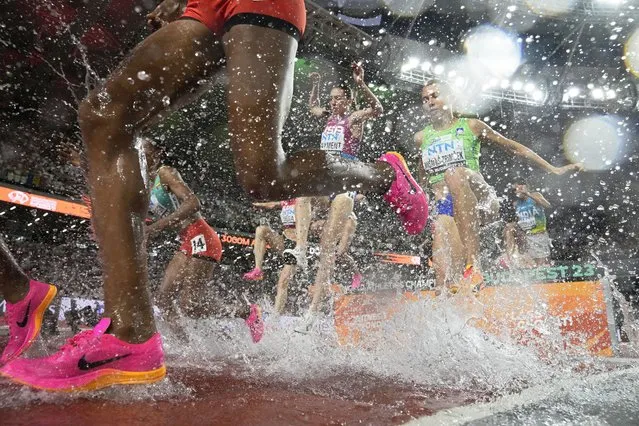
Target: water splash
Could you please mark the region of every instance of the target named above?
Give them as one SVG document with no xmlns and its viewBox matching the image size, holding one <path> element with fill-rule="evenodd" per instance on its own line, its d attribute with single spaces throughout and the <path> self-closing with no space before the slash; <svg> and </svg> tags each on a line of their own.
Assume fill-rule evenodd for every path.
<svg viewBox="0 0 639 426">
<path fill-rule="evenodd" d="M 430 387 L 464 389 L 469 388 L 487 390 L 498 393 L 516 390 L 542 381 L 562 373 L 564 369 L 540 359 L 534 350 L 487 334 L 468 323 L 477 312 L 461 313 L 451 300 L 437 299 L 408 305 L 390 321 L 383 323 L 378 331 L 369 333 L 366 337 L 373 347 L 339 346 L 331 317 L 324 318 L 314 333 L 304 335 L 293 332 L 300 318 L 270 316 L 265 319 L 267 330 L 261 344 L 252 344 L 242 320 L 203 320 L 186 322 L 190 343 L 186 345 L 165 333 L 165 345 L 169 358 L 182 365 L 191 363 L 200 367 L 217 369 L 228 360 L 242 363 L 250 374 L 292 381 L 333 376 L 356 372 Z"/>
</svg>

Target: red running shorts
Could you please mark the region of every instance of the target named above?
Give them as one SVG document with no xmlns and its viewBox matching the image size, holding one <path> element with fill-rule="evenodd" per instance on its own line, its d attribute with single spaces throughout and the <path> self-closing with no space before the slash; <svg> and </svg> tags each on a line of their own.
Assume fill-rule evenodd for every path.
<svg viewBox="0 0 639 426">
<path fill-rule="evenodd" d="M 287 33 L 299 41 L 304 32 L 306 24 L 306 13 L 304 0 L 189 0 L 182 18 L 188 18 L 196 20 L 204 24 L 216 35 L 221 36 L 234 25 L 241 24 L 248 24 L 277 29 Z"/>
<path fill-rule="evenodd" d="M 188 256 L 212 259 L 219 262 L 222 256 L 222 245 L 219 237 L 215 230 L 208 225 L 204 219 L 200 218 L 184 229 L 180 234 L 181 244 L 179 250 Z"/>
</svg>

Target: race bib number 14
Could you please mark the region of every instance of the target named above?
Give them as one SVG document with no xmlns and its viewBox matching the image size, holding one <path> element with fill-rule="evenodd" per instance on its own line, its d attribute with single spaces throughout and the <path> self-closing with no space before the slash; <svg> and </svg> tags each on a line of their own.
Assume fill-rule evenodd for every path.
<svg viewBox="0 0 639 426">
<path fill-rule="evenodd" d="M 204 237 L 204 235 L 200 234 L 191 239 L 191 242 L 192 254 L 197 254 L 199 253 L 206 252 L 207 248 L 206 241 Z"/>
</svg>

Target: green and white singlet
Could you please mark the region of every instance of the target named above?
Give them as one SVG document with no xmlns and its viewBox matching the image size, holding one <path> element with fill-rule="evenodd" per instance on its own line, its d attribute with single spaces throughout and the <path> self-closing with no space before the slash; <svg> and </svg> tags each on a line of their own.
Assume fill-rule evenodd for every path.
<svg viewBox="0 0 639 426">
<path fill-rule="evenodd" d="M 155 178 L 153 185 L 150 191 L 150 197 L 149 210 L 154 220 L 156 220 L 175 212 L 179 206 L 179 203 L 176 196 L 165 188 L 160 179 L 159 172 Z"/>
<path fill-rule="evenodd" d="M 481 145 L 480 141 L 473 133 L 466 118 L 459 118 L 447 129 L 436 131 L 431 124 L 423 130 L 424 134 L 423 141 L 421 145 L 422 159 L 425 172 L 429 175 L 429 183 L 434 184 L 444 180 L 444 172 L 450 168 L 459 167 L 466 167 L 473 171 L 480 172 L 479 158 Z"/>
</svg>

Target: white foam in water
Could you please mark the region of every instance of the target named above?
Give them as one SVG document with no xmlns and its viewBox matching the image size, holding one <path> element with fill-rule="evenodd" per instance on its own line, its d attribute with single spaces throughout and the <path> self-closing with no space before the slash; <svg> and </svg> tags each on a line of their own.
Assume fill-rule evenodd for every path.
<svg viewBox="0 0 639 426">
<path fill-rule="evenodd" d="M 28 405 L 48 403 L 53 404 L 63 404 L 72 402 L 79 399 L 91 399 L 111 401 L 121 404 L 134 404 L 141 401 L 145 402 L 167 400 L 174 402 L 191 398 L 193 394 L 192 390 L 183 384 L 173 380 L 169 377 L 163 381 L 149 385 L 139 385 L 123 387 L 119 386 L 91 392 L 59 393 L 37 390 L 22 386 L 0 387 L 0 408 L 9 408 L 14 409 Z"/>
<path fill-rule="evenodd" d="M 539 360 L 534 350 L 495 338 L 468 324 L 470 318 L 481 314 L 481 306 L 476 312 L 463 315 L 451 300 L 437 299 L 408 304 L 403 311 L 381 326 L 381 330 L 367 335 L 366 340 L 375 342 L 372 349 L 338 345 L 332 318 L 325 318 L 313 332 L 307 335 L 299 334 L 292 330 L 300 319 L 287 317 L 265 317 L 266 332 L 260 344 L 252 343 L 242 320 L 208 320 L 191 322 L 190 343 L 186 345 L 166 335 L 165 345 L 169 359 L 179 358 L 179 365 L 191 363 L 201 368 L 219 368 L 227 359 L 243 362 L 250 372 L 259 372 L 262 376 L 294 380 L 335 375 L 341 372 L 359 372 L 436 387 L 501 391 L 516 389 L 538 383 L 562 371 Z"/>
<path fill-rule="evenodd" d="M 482 316 L 482 307 L 478 302 L 473 310 L 460 310 L 455 299 L 436 298 L 408 304 L 389 321 L 381 322 L 379 330 L 367 333 L 365 341 L 374 343 L 367 348 L 339 345 L 332 317 L 321 318 L 309 335 L 295 333 L 294 328 L 301 322 L 300 318 L 269 315 L 273 308 L 264 303 L 266 332 L 260 344 L 253 344 L 244 321 L 239 319 L 184 320 L 190 343 L 186 343 L 173 336 L 161 323 L 168 366 L 205 369 L 214 374 L 230 368 L 234 375 L 256 375 L 265 379 L 295 382 L 313 378 L 334 377 L 342 374 L 359 373 L 402 382 L 409 382 L 437 390 L 452 389 L 490 392 L 496 397 L 576 376 L 572 369 L 574 362 L 564 363 L 568 359 L 559 353 L 553 354 L 556 358 L 540 360 L 535 350 L 488 334 L 470 325 L 471 319 Z M 141 401 L 189 398 L 194 394 L 187 386 L 171 378 L 170 374 L 164 382 L 147 386 L 118 387 L 92 393 L 54 394 L 21 388 L 0 387 L 0 408 L 22 406 L 34 403 L 64 403 L 79 398 L 93 398 L 125 403 Z M 562 336 L 553 336 L 548 330 L 545 338 L 562 342 Z"/>
</svg>

